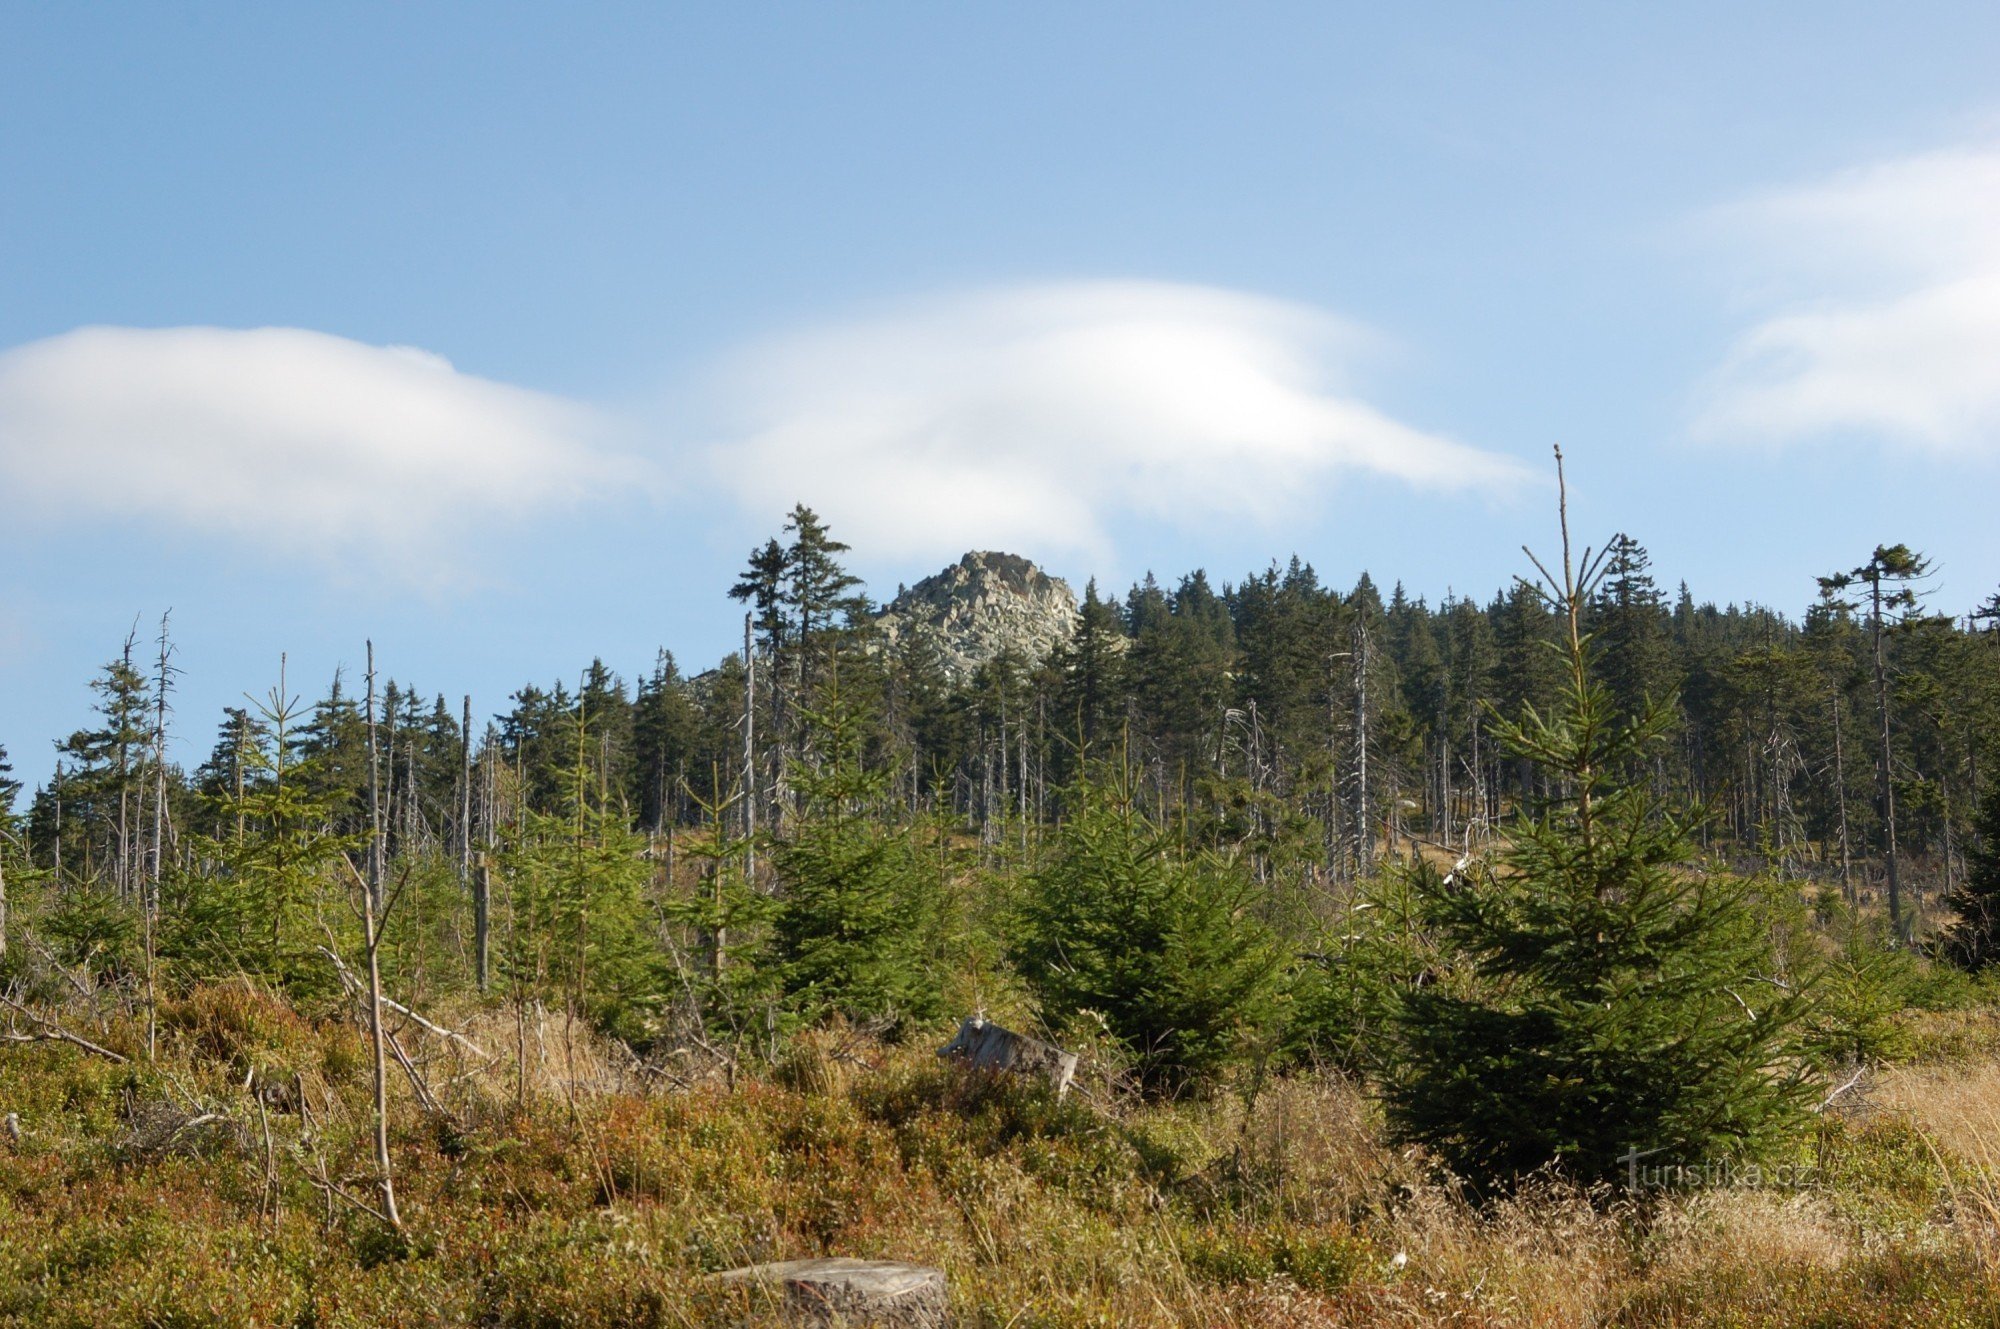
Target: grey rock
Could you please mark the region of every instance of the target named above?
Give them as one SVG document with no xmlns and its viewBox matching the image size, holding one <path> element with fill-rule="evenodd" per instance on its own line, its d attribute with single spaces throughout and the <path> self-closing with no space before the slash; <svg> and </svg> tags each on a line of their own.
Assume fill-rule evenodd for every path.
<svg viewBox="0 0 2000 1329">
<path fill-rule="evenodd" d="M 896 1262 L 822 1258 L 757 1264 L 714 1276 L 719 1283 L 762 1290 L 780 1300 L 788 1317 L 806 1325 L 878 1326 L 882 1329 L 940 1329 L 948 1324 L 948 1302 L 945 1276 L 939 1269 Z"/>
<path fill-rule="evenodd" d="M 1072 637 L 1078 600 L 1065 581 L 1048 575 L 1025 557 L 1000 552 L 977 551 L 966 553 L 958 563 L 901 591 L 875 620 L 883 639 L 892 646 L 907 639 L 924 639 L 936 647 L 949 673 L 962 678 L 1007 650 L 1036 665 Z"/>
<path fill-rule="evenodd" d="M 985 1020 L 982 1014 L 963 1020 L 955 1039 L 937 1052 L 940 1057 L 957 1057 L 976 1069 L 1041 1075 L 1047 1079 L 1059 1097 L 1065 1094 L 1073 1081 L 1078 1061 L 1077 1055 L 1031 1037 L 1019 1034 Z"/>
</svg>

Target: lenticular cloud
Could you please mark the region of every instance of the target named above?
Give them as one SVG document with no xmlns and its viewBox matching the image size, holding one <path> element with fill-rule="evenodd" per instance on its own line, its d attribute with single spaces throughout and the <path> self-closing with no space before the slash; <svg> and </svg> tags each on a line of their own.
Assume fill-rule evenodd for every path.
<svg viewBox="0 0 2000 1329">
<path fill-rule="evenodd" d="M 1516 462 L 1398 422 L 1340 385 L 1370 338 L 1356 326 L 1302 306 L 1212 288 L 1162 283 L 1078 282 L 981 292 L 817 330 L 758 347 L 735 359 L 723 392 L 735 426 L 708 456 L 713 475 L 747 506 L 763 512 L 805 497 L 858 541 L 884 553 L 937 554 L 986 545 L 1103 553 L 1109 542 L 1107 523 L 1123 514 L 1188 526 L 1215 521 L 1270 521 L 1297 514 L 1342 474 L 1384 475 L 1428 490 L 1510 485 L 1521 476 Z"/>
<path fill-rule="evenodd" d="M 1994 452 L 2000 431 L 2000 215 L 2000 147 L 1935 151 L 1876 164 L 1806 187 L 1770 194 L 1722 211 L 1718 220 L 1755 259 L 1772 307 L 1742 334 L 1706 388 L 1696 428 L 1707 437 L 1778 442 L 1855 435 L 1940 453 Z"/>
<path fill-rule="evenodd" d="M 377 347 L 302 329 L 90 327 L 0 352 L 0 475 L 12 495 L 38 509 L 148 519 L 251 538 L 271 550 L 360 560 L 437 552 L 439 538 L 483 517 L 510 517 L 583 498 L 629 477 L 630 468 L 592 442 L 600 427 L 592 412 L 561 399 L 460 373 L 441 357 L 409 347 Z"/>
</svg>

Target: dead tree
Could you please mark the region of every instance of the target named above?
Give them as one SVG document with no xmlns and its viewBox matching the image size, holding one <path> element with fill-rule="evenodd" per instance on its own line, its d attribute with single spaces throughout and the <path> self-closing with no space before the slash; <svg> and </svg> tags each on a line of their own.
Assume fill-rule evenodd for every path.
<svg viewBox="0 0 2000 1329">
<path fill-rule="evenodd" d="M 756 678 L 752 615 L 746 611 L 744 623 L 744 655 L 745 679 L 743 768 L 744 846 L 746 876 L 754 879 L 754 841 L 756 832 L 755 727 L 755 704 Z"/>
<path fill-rule="evenodd" d="M 1369 718 L 1368 685 L 1370 654 L 1370 642 L 1365 616 L 1357 616 L 1352 654 L 1354 665 L 1354 725 L 1353 734 L 1354 806 L 1357 876 L 1365 880 L 1371 873 L 1373 866 L 1373 840 L 1369 804 Z"/>
<path fill-rule="evenodd" d="M 374 1143 L 382 1201 L 381 1217 L 389 1228 L 400 1231 L 401 1223 L 396 1204 L 388 1140 L 385 1041 L 379 950 L 382 909 L 383 859 L 379 756 L 377 738 L 376 676 L 372 640 L 367 643 L 367 717 L 369 764 L 369 803 L 370 833 L 367 876 L 362 885 L 362 916 L 368 976 L 369 1021 L 374 1077 Z"/>
</svg>

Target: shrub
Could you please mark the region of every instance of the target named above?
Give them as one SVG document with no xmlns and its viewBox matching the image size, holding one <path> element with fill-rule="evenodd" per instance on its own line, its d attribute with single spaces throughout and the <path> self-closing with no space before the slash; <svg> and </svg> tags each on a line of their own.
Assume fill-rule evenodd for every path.
<svg viewBox="0 0 2000 1329">
<path fill-rule="evenodd" d="M 1442 958 L 1427 943 L 1417 918 L 1413 874 L 1428 870 L 1421 866 L 1389 872 L 1358 888 L 1357 907 L 1335 925 L 1323 929 L 1317 949 L 1303 957 L 1288 978 L 1289 1008 L 1282 1047 L 1288 1061 L 1361 1075 L 1379 1072 L 1393 1049 L 1396 1015 L 1403 993 L 1435 977 Z"/>
<path fill-rule="evenodd" d="M 1227 1066 L 1245 1056 L 1271 1023 L 1280 952 L 1269 930 L 1250 909 L 1254 884 L 1236 863 L 1213 854 L 1189 855 L 1141 814 L 1124 791 L 1094 782 L 1078 791 L 1078 813 L 1063 827 L 1052 863 L 1030 879 L 1015 927 L 1012 957 L 1036 999 L 1041 1020 L 1056 1028 L 1085 1011 L 1094 1012 L 1133 1053 L 1142 1087 L 1158 1095 L 1208 1087 Z"/>
</svg>

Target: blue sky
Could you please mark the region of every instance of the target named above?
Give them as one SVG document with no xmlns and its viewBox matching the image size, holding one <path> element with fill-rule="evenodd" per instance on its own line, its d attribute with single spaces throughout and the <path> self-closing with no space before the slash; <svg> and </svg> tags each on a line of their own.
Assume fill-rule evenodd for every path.
<svg viewBox="0 0 2000 1329">
<path fill-rule="evenodd" d="M 630 677 L 663 645 L 698 667 L 727 649 L 738 620 L 724 593 L 745 553 L 797 499 L 823 510 L 881 596 L 975 547 L 1010 547 L 1073 579 L 1242 573 L 1297 551 L 1343 585 L 1364 568 L 1426 595 L 1493 592 L 1550 533 L 1547 446 L 1564 445 L 1586 536 L 1629 530 L 1700 597 L 1802 607 L 1817 575 L 1904 540 L 1938 560 L 1937 607 L 1962 612 L 2000 583 L 2000 11 L 1989 4 L 1605 5 L 50 5 L 0 1 L 0 739 L 31 779 L 47 773 L 50 741 L 86 719 L 89 677 L 134 623 L 174 610 L 185 756 L 205 748 L 220 706 L 274 681 L 281 651 L 308 697 L 372 635 L 386 673 L 495 711 L 521 682 L 570 676 L 596 654 Z"/>
</svg>

